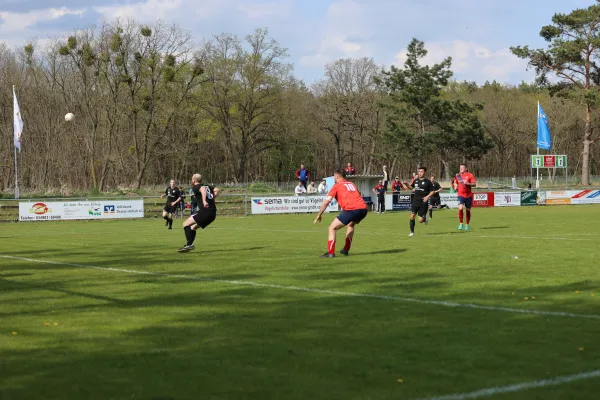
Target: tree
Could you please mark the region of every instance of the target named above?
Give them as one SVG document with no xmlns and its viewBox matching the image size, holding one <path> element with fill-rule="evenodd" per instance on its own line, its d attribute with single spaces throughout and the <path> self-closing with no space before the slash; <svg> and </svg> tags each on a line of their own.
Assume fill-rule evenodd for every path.
<svg viewBox="0 0 600 400">
<path fill-rule="evenodd" d="M 392 66 L 389 71 L 384 71 L 381 82 L 389 94 L 388 99 L 384 105 L 391 111 L 387 121 L 391 140 L 401 144 L 402 148 L 411 155 L 418 165 L 422 165 L 425 155 L 430 152 L 437 151 L 447 172 L 449 170 L 448 161 L 452 157 L 462 161 L 481 158 L 493 145 L 486 137 L 478 113 L 481 107 L 472 105 L 462 100 L 447 100 L 443 98 L 442 91 L 448 84 L 452 76 L 451 65 L 451 58 L 447 58 L 440 63 L 432 66 L 423 66 L 419 63 L 427 54 L 424 43 L 414 38 L 408 46 L 407 58 L 402 69 Z"/>
<path fill-rule="evenodd" d="M 246 36 L 246 47 L 235 36 L 227 34 L 219 35 L 205 45 L 201 52 L 210 85 L 199 98 L 199 106 L 218 127 L 219 138 L 225 146 L 230 176 L 238 181 L 246 181 L 248 173 L 247 168 L 249 160 L 277 145 L 278 140 L 276 136 L 278 116 L 275 111 L 281 99 L 283 82 L 290 77 L 291 67 L 283 61 L 287 56 L 286 49 L 282 48 L 275 40 L 269 37 L 267 30 L 258 29 L 251 35 Z"/>
<path fill-rule="evenodd" d="M 585 108 L 585 120 L 583 132 L 582 171 L 582 184 L 589 185 L 590 165 L 590 149 L 592 144 L 600 139 L 597 135 L 594 139 L 593 113 L 600 107 L 600 94 L 599 90 L 600 80 L 600 17 L 600 5 L 596 4 L 584 9 L 577 9 L 568 14 L 557 13 L 552 18 L 553 24 L 542 27 L 540 34 L 549 44 L 547 49 L 531 49 L 527 46 L 521 46 L 511 47 L 512 53 L 521 58 L 529 60 L 529 65 L 535 68 L 538 83 L 548 85 L 554 94 L 572 99 L 580 103 Z M 552 82 L 548 77 L 553 74 L 560 80 L 556 83 Z"/>
</svg>

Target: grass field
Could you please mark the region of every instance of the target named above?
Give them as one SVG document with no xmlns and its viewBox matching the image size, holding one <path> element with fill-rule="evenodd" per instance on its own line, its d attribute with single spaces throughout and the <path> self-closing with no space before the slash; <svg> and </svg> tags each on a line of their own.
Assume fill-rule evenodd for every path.
<svg viewBox="0 0 600 400">
<path fill-rule="evenodd" d="M 600 392 L 600 293 L 598 206 L 474 209 L 471 232 L 457 232 L 456 210 L 438 211 L 429 226 L 417 225 L 415 237 L 408 238 L 408 213 L 370 214 L 358 228 L 350 257 L 318 258 L 326 249 L 326 226 L 335 215 L 325 216 L 323 225 L 312 225 L 314 214 L 220 218 L 205 231 L 198 233 L 195 252 L 180 254 L 175 250 L 185 243 L 182 229 L 167 230 L 161 220 L 0 224 L 0 399 L 413 399 L 594 399 Z"/>
</svg>

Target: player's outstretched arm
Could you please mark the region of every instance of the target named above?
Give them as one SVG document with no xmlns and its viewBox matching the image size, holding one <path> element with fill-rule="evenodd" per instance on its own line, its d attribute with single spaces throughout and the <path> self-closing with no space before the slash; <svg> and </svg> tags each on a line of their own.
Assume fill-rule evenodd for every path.
<svg viewBox="0 0 600 400">
<path fill-rule="evenodd" d="M 331 201 L 331 199 L 330 197 L 326 197 L 328 198 L 324 199 L 320 209 L 313 223 L 316 224 L 320 222 L 321 222 L 322 214 L 324 213 Z"/>
</svg>

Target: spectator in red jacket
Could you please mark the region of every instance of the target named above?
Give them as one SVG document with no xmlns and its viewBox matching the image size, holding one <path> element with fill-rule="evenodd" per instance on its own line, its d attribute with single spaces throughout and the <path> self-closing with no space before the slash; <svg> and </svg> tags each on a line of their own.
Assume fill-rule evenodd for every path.
<svg viewBox="0 0 600 400">
<path fill-rule="evenodd" d="M 392 183 L 392 191 L 395 192 L 399 192 L 402 190 L 404 190 L 404 187 L 398 176 L 397 175 Z"/>
<path fill-rule="evenodd" d="M 307 182 L 310 176 L 310 171 L 305 168 L 304 164 L 301 164 L 299 169 L 296 171 L 295 175 L 299 180 L 301 182 L 305 189 L 307 189 Z"/>
<path fill-rule="evenodd" d="M 356 169 L 351 165 L 353 164 L 349 162 L 348 164 L 347 162 L 347 166 L 344 170 L 347 176 L 350 175 L 356 175 Z"/>
</svg>

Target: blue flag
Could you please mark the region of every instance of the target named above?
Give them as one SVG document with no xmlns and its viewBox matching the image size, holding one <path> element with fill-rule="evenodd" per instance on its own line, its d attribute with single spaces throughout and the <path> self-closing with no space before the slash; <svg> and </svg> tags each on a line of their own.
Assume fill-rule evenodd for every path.
<svg viewBox="0 0 600 400">
<path fill-rule="evenodd" d="M 542 107 L 538 103 L 538 128 L 537 147 L 541 149 L 549 150 L 551 146 L 551 135 L 548 123 L 547 117 Z"/>
</svg>

